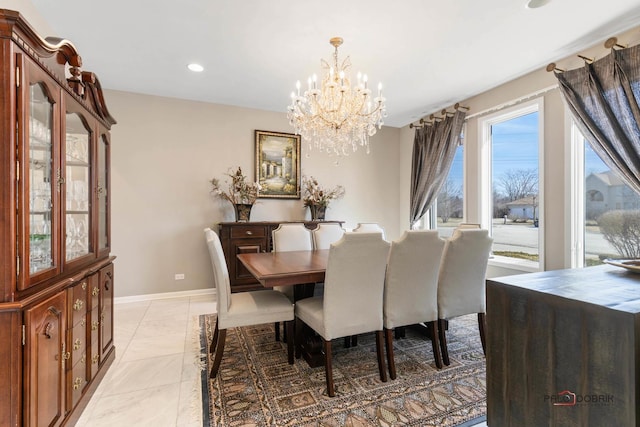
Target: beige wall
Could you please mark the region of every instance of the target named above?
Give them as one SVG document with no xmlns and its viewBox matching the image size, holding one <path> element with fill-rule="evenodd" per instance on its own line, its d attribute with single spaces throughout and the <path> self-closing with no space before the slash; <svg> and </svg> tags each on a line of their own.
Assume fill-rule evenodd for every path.
<svg viewBox="0 0 640 427">
<path fill-rule="evenodd" d="M 210 197 L 209 178 L 220 177 L 231 167 L 241 166 L 250 178 L 254 179 L 254 129 L 292 132 L 285 114 L 107 90 L 105 96 L 108 108 L 118 122 L 112 129 L 112 253 L 118 256 L 116 263 L 117 280 L 116 297 L 209 288 L 212 283 L 212 274 L 202 230 L 219 222 L 234 220 L 231 204 Z M 348 157 L 330 157 L 317 151 L 310 151 L 303 142 L 301 166 L 303 174 L 315 176 L 324 186 L 345 185 L 346 196 L 330 205 L 326 218 L 346 220 L 345 227 L 352 228 L 359 222 L 378 222 L 384 226 L 389 238 L 396 238 L 400 232 L 397 221 L 399 208 L 399 172 L 398 145 L 400 129 L 383 127 L 371 140 L 371 154 L 359 151 Z M 308 213 L 300 200 L 260 199 L 252 212 L 251 220 L 296 220 L 308 218 Z M 185 280 L 174 281 L 174 273 L 185 273 Z"/>
</svg>

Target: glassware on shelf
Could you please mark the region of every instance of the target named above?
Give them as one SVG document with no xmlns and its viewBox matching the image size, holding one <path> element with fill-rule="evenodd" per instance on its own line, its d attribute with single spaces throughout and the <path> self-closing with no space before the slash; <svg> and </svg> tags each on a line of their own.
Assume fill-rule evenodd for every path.
<svg viewBox="0 0 640 427">
<path fill-rule="evenodd" d="M 50 221 L 43 216 L 39 218 L 32 218 L 31 225 L 29 262 L 30 268 L 29 267 L 30 273 L 35 273 L 51 267 L 52 263 L 52 250 L 50 228 Z"/>
</svg>

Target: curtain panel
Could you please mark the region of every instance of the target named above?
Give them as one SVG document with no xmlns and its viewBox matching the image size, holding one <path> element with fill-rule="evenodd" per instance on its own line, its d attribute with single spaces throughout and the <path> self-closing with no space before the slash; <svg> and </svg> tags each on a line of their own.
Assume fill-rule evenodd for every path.
<svg viewBox="0 0 640 427">
<path fill-rule="evenodd" d="M 411 228 L 429 209 L 436 198 L 448 174 L 455 155 L 456 150 L 460 143 L 460 136 L 466 115 L 464 111 L 456 110 L 452 116 L 446 116 L 440 121 L 416 129 L 413 148 L 411 177 L 410 200 L 410 224 Z"/>
<path fill-rule="evenodd" d="M 609 168 L 617 173 L 631 188 L 640 193 L 640 50 L 640 45 L 620 50 L 613 49 L 608 56 L 578 69 L 555 73 L 564 100 L 577 126 L 596 153 Z"/>
</svg>

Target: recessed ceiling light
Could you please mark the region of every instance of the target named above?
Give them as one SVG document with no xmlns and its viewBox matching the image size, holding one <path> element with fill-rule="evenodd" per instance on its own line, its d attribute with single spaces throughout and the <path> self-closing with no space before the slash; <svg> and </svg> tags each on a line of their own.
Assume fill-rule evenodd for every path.
<svg viewBox="0 0 640 427">
<path fill-rule="evenodd" d="M 188 64 L 188 69 L 195 72 L 201 72 L 205 69 L 204 68 L 202 65 L 194 63 Z"/>
<path fill-rule="evenodd" d="M 549 3 L 552 0 L 529 0 L 526 5 L 527 8 L 532 9 L 539 8 Z"/>
</svg>

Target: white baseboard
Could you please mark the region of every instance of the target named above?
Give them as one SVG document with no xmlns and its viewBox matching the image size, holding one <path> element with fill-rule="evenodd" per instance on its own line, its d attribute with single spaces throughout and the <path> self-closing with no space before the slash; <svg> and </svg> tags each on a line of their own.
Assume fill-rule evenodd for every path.
<svg viewBox="0 0 640 427">
<path fill-rule="evenodd" d="M 182 291 L 162 293 L 139 295 L 120 297 L 114 297 L 114 304 L 127 303 L 145 301 L 166 299 L 184 297 L 188 297 L 204 295 L 215 294 L 216 289 L 212 288 L 206 289 L 199 289 L 186 291 Z"/>
</svg>

